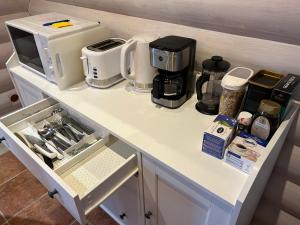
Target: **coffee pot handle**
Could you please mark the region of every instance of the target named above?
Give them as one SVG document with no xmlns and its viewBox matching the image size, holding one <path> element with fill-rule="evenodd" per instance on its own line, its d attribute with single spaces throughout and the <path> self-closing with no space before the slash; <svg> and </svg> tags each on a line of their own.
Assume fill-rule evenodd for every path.
<svg viewBox="0 0 300 225">
<path fill-rule="evenodd" d="M 162 77 L 159 75 L 158 75 L 154 77 L 153 81 L 153 85 L 152 94 L 154 98 L 159 99 L 164 96 L 164 87 Z"/>
<path fill-rule="evenodd" d="M 135 76 L 134 72 L 131 67 L 130 69 L 132 71 L 129 73 L 128 69 L 128 65 L 131 65 L 130 59 L 131 61 L 130 53 L 136 49 L 137 41 L 132 39 L 129 39 L 122 48 L 121 50 L 120 67 L 121 74 L 125 79 L 129 80 L 133 80 Z"/>
<path fill-rule="evenodd" d="M 202 91 L 202 87 L 205 82 L 209 81 L 210 75 L 207 73 L 203 73 L 198 79 L 196 83 L 196 87 L 197 97 L 198 101 L 201 100 L 203 96 Z"/>
</svg>

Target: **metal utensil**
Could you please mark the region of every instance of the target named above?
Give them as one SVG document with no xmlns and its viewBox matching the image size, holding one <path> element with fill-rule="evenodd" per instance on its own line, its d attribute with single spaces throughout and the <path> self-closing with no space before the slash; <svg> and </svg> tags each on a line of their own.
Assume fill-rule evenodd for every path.
<svg viewBox="0 0 300 225">
<path fill-rule="evenodd" d="M 63 159 L 64 157 L 64 155 L 59 152 L 59 151 L 54 148 L 56 147 L 54 147 L 43 140 L 37 137 L 29 135 L 25 135 L 28 140 L 32 143 L 34 144 L 34 145 L 40 153 L 46 155 L 44 152 L 45 151 L 50 154 L 50 153 L 54 153 L 58 159 Z M 52 158 L 49 154 L 47 157 Z"/>
<path fill-rule="evenodd" d="M 15 132 L 14 134 L 28 147 L 32 150 L 35 151 L 34 147 L 26 138 L 23 134 Z M 42 155 L 43 159 L 43 160 L 47 166 L 48 165 L 52 170 L 54 168 L 53 164 L 52 159 L 51 159 L 44 155 L 39 153 L 36 154 L 41 155 Z"/>
<path fill-rule="evenodd" d="M 68 132 L 68 134 L 71 138 L 73 140 L 76 142 L 78 142 L 82 139 L 83 135 L 78 135 L 75 133 L 73 131 L 69 126 L 68 124 L 64 123 L 62 124 L 64 129 L 67 134 Z"/>
<path fill-rule="evenodd" d="M 57 148 L 56 148 L 40 135 L 38 134 L 38 130 L 35 128 L 33 126 L 31 130 L 30 128 L 30 132 L 33 137 L 34 137 L 33 142 L 37 141 L 37 144 L 43 146 L 45 147 L 43 148 L 47 148 L 50 152 L 53 152 L 57 154 L 57 158 L 59 159 L 63 159 L 64 157 L 63 152 L 58 150 Z M 36 140 L 37 139 L 39 140 Z"/>
<path fill-rule="evenodd" d="M 79 141 L 77 136 L 68 125 L 68 124 L 62 122 L 62 120 L 61 119 L 54 122 L 50 122 L 50 126 L 54 129 L 59 133 L 65 137 L 69 140 L 72 141 L 77 142 Z"/>
<path fill-rule="evenodd" d="M 62 116 L 61 119 L 62 119 L 62 123 L 65 123 L 79 132 L 83 134 L 92 134 L 93 132 L 93 131 L 85 126 L 84 126 L 72 118 L 66 116 Z"/>
<path fill-rule="evenodd" d="M 53 142 L 57 147 L 64 151 L 65 150 L 71 146 L 70 144 L 66 142 L 62 139 L 55 135 L 56 130 L 49 126 L 44 126 L 43 128 L 38 130 L 38 134 L 40 135 L 47 140 L 49 140 Z"/>
<path fill-rule="evenodd" d="M 45 142 L 38 138 L 34 136 L 28 135 L 26 134 L 25 136 L 28 141 L 32 143 L 35 148 L 35 150 L 39 152 L 43 155 L 47 156 L 48 158 L 53 159 L 57 157 L 57 153 L 53 152 L 46 147 Z"/>
</svg>

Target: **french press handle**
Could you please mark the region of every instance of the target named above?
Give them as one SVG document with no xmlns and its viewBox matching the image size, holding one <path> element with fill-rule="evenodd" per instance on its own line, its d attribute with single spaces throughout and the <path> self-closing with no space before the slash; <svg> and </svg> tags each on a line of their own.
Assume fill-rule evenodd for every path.
<svg viewBox="0 0 300 225">
<path fill-rule="evenodd" d="M 198 101 L 202 99 L 203 96 L 202 91 L 202 87 L 205 82 L 209 81 L 210 76 L 211 75 L 207 73 L 203 73 L 198 79 L 196 83 L 196 87 L 197 97 Z"/>
</svg>

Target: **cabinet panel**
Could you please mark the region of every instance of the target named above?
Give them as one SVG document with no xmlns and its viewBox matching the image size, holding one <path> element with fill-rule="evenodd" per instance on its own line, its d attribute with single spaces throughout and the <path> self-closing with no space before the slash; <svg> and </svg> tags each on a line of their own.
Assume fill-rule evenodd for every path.
<svg viewBox="0 0 300 225">
<path fill-rule="evenodd" d="M 12 79 L 20 98 L 21 102 L 24 108 L 25 107 L 31 105 L 45 98 L 45 95 L 38 89 L 30 84 L 26 81 L 12 74 Z"/>
<path fill-rule="evenodd" d="M 158 209 L 157 218 L 157 224 L 160 225 L 170 225 L 168 224 L 177 225 L 187 224 L 192 225 L 203 225 L 207 224 L 207 221 L 209 209 L 209 203 L 204 203 L 196 199 L 192 199 L 186 195 L 186 193 L 179 192 L 176 188 L 166 182 L 158 177 L 157 190 L 157 205 Z"/>
<path fill-rule="evenodd" d="M 184 224 L 195 225 L 204 225 L 208 224 L 208 219 L 211 209 L 212 209 L 210 201 L 199 194 L 171 174 L 170 174 L 162 168 L 151 161 L 144 158 L 143 159 L 144 194 L 145 196 L 145 220 L 147 225 L 180 225 Z"/>
<path fill-rule="evenodd" d="M 102 208 L 120 224 L 129 225 L 139 225 L 138 222 L 138 203 L 139 199 L 138 190 L 138 179 L 137 177 L 133 177 L 129 180 L 112 195 L 101 205 Z"/>
</svg>

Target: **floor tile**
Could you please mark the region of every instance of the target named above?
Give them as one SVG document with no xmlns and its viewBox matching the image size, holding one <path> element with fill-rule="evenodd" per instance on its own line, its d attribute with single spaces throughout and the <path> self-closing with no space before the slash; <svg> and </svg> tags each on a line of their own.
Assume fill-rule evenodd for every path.
<svg viewBox="0 0 300 225">
<path fill-rule="evenodd" d="M 0 211 L 0 225 L 4 224 L 6 222 L 5 217 L 4 219 L 2 215 Z"/>
<path fill-rule="evenodd" d="M 92 225 L 117 225 L 117 224 L 108 214 L 98 207 L 92 211 L 88 214 L 88 220 L 91 224 Z"/>
<path fill-rule="evenodd" d="M 4 185 L 0 186 L 0 210 L 7 219 L 11 218 L 15 214 L 37 200 L 44 194 L 46 193 L 46 189 L 42 186 L 38 180 L 34 178 L 28 170 L 26 170 L 13 179 L 5 183 Z"/>
<path fill-rule="evenodd" d="M 71 224 L 74 220 L 72 216 L 59 204 L 57 200 L 49 198 L 47 194 L 38 201 L 18 214 L 13 218 L 9 222 L 10 225 L 67 225 Z"/>
<path fill-rule="evenodd" d="M 118 225 L 110 216 L 99 207 L 89 213 L 87 217 L 89 224 L 90 225 Z M 73 224 L 71 225 L 81 225 L 77 222 Z"/>
<path fill-rule="evenodd" d="M 25 168 L 19 160 L 10 152 L 7 152 L 0 156 L 0 166 L 1 164 L 0 173 L 0 185 L 19 174 L 20 173 L 25 170 Z"/>
</svg>

